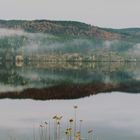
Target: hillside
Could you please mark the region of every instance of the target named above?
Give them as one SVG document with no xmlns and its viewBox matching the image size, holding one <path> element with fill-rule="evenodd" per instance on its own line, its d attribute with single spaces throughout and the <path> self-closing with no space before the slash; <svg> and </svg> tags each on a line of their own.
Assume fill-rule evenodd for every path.
<svg viewBox="0 0 140 140">
<path fill-rule="evenodd" d="M 122 35 L 116 32 L 113 32 L 102 29 L 94 26 L 79 22 L 71 21 L 58 21 L 40 20 L 28 21 L 22 20 L 24 21 L 18 20 L 0 20 L 0 28 L 21 29 L 28 32 L 35 33 L 46 33 L 59 36 L 65 36 L 90 38 L 98 38 L 107 40 L 120 39 L 121 39 Z"/>
<path fill-rule="evenodd" d="M 96 60 L 101 61 L 111 61 L 109 60 L 116 61 L 130 61 L 135 60 L 140 61 L 139 55 L 140 53 L 140 28 L 112 29 L 96 27 L 91 25 L 79 22 L 71 21 L 60 21 L 38 20 L 31 21 L 19 20 L 10 20 L 8 21 L 4 20 L 0 20 L 0 55 L 4 58 L 3 61 L 7 60 L 11 60 L 11 54 L 14 56 L 18 54 L 23 54 L 24 52 L 24 57 L 29 57 L 34 60 L 37 59 L 36 56 L 39 55 L 38 59 L 51 59 L 55 60 L 59 58 L 63 60 L 79 59 L 86 60 L 90 60 L 96 56 Z M 46 53 L 49 58 L 43 58 Z"/>
</svg>

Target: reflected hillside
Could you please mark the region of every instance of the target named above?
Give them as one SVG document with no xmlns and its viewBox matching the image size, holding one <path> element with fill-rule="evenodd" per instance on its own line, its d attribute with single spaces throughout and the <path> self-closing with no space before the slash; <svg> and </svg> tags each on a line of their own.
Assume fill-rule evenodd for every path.
<svg viewBox="0 0 140 140">
<path fill-rule="evenodd" d="M 119 91 L 132 93 L 136 93 L 140 92 L 140 63 L 128 62 L 129 63 L 123 62 L 91 62 L 74 62 L 53 63 L 42 61 L 44 62 L 34 61 L 30 61 L 25 63 L 19 64 L 14 62 L 8 61 L 5 63 L 0 63 L 0 98 L 27 99 L 25 98 L 45 100 L 48 99 L 70 99 L 79 98 L 103 92 Z"/>
</svg>

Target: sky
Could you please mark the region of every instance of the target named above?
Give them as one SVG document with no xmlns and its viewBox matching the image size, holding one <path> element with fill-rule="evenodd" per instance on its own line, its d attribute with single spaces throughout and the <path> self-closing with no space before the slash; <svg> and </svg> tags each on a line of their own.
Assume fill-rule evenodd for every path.
<svg viewBox="0 0 140 140">
<path fill-rule="evenodd" d="M 140 10 L 140 0 L 0 0 L 0 19 L 27 19 L 25 20 L 40 19 L 61 20 L 66 20 L 79 21 L 83 22 L 97 26 L 103 27 L 114 28 L 119 28 L 136 27 L 140 27 L 140 20 L 139 16 Z"/>
</svg>

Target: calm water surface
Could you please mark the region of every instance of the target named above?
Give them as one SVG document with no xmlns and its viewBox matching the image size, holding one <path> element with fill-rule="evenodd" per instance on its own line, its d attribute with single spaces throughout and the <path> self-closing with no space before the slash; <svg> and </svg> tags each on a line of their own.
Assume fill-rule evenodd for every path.
<svg viewBox="0 0 140 140">
<path fill-rule="evenodd" d="M 105 140 L 140 140 L 140 134 L 139 132 L 140 128 L 140 101 L 140 64 L 130 63 L 124 64 L 104 63 L 72 64 L 44 64 L 36 63 L 28 64 L 19 67 L 13 64 L 1 64 L 0 75 L 0 108 L 1 112 L 0 117 L 0 140 L 33 140 L 33 134 L 35 134 L 36 140 L 39 140 L 39 126 L 41 122 L 48 121 L 52 122 L 52 117 L 57 114 L 59 115 L 63 115 L 62 122 L 62 127 L 67 127 L 67 120 L 74 116 L 74 112 L 73 105 L 78 105 L 77 114 L 77 120 L 83 119 L 82 129 L 81 129 L 83 138 L 84 136 L 86 140 L 87 138 L 86 132 L 90 129 L 94 129 L 94 139 Z M 99 88 L 102 90 L 96 90 L 96 95 L 92 94 L 86 94 L 85 92 L 85 97 L 80 97 L 79 93 L 78 99 L 52 100 L 42 99 L 45 101 L 39 100 L 32 100 L 33 94 L 25 99 L 22 98 L 22 93 L 18 92 L 25 89 L 32 88 L 47 88 L 64 85 L 68 87 L 70 85 L 74 85 L 82 88 L 84 86 L 90 85 L 94 88 L 97 84 L 99 85 L 103 84 L 105 86 Z M 11 99 L 11 95 L 15 92 L 18 94 L 14 94 L 14 99 Z M 77 121 L 77 130 L 80 124 Z M 113 88 L 108 86 L 113 84 Z M 57 94 L 61 93 L 54 90 Z M 50 126 L 53 127 L 53 121 Z M 7 94 L 10 90 L 11 94 Z M 19 94 L 21 95 L 19 101 Z M 63 128 L 62 130 L 61 130 L 64 135 Z M 60 138 L 63 140 L 64 137 Z M 106 92 L 109 90 L 111 92 Z"/>
<path fill-rule="evenodd" d="M 77 118 L 83 120 L 83 129 L 87 130 L 91 128 L 94 129 L 95 137 L 99 136 L 99 139 L 104 140 L 132 140 L 140 140 L 140 134 L 139 132 L 140 128 L 140 107 L 139 109 L 140 103 L 140 95 L 131 94 L 116 92 L 111 92 L 113 93 L 100 94 L 89 97 L 84 98 L 75 100 L 56 100 L 44 101 L 22 100 L 12 100 L 6 99 L 0 101 L 0 109 L 2 112 L 0 116 L 0 139 L 7 140 L 11 138 L 15 138 L 25 140 L 33 139 L 33 127 L 35 127 L 36 137 L 38 137 L 38 131 L 39 124 L 43 121 L 50 120 L 55 114 L 63 115 L 62 123 L 66 125 L 66 120 L 72 117 L 74 113 L 73 108 L 73 104 L 77 104 L 79 107 L 77 111 Z"/>
</svg>

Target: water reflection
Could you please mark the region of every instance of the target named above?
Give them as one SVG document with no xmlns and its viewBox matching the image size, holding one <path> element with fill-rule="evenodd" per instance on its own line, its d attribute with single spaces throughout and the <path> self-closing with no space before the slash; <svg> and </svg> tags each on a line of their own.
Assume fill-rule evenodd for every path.
<svg viewBox="0 0 140 140">
<path fill-rule="evenodd" d="M 1 95 L 0 93 L 0 98 L 8 98 L 6 97 L 15 98 L 23 98 L 44 99 L 65 99 L 78 98 L 91 95 L 92 94 L 96 94 L 101 92 L 118 91 L 123 91 L 133 93 L 140 93 L 140 63 L 135 63 L 113 62 L 103 62 L 83 63 L 79 62 L 75 63 L 69 62 L 60 63 L 62 62 L 56 63 L 42 62 L 34 61 L 28 62 L 17 66 L 17 64 L 11 61 L 4 62 L 6 63 L 1 63 L 0 68 L 0 89 Z"/>
</svg>

